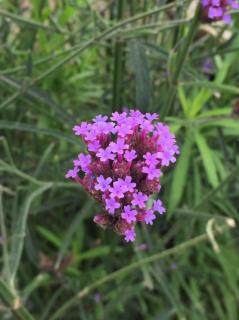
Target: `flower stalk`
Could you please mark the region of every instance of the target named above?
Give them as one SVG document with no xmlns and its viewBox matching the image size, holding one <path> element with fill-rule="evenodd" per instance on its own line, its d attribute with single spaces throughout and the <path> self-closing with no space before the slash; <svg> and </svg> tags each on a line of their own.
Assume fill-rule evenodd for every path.
<svg viewBox="0 0 239 320">
<path fill-rule="evenodd" d="M 175 64 L 175 68 L 172 73 L 170 81 L 171 82 L 170 84 L 166 101 L 164 108 L 162 110 L 161 117 L 162 121 L 170 112 L 173 106 L 175 98 L 177 87 L 177 83 L 184 65 L 191 44 L 198 27 L 199 23 L 200 15 L 200 5 L 198 5 L 196 9 L 195 16 L 193 20 L 190 28 L 181 50 L 178 54 L 178 58 Z"/>
<path fill-rule="evenodd" d="M 106 283 L 110 282 L 136 270 L 141 267 L 146 265 L 166 258 L 174 254 L 178 254 L 199 244 L 206 241 L 211 241 L 208 232 L 207 232 L 194 238 L 188 241 L 182 243 L 172 248 L 156 254 L 150 256 L 130 264 L 129 265 L 111 273 L 87 286 L 64 304 L 51 316 L 49 320 L 57 320 L 67 312 L 70 308 L 79 303 L 79 301 L 89 295 L 92 291 Z M 215 230 L 213 231 L 214 237 L 220 235 L 224 233 L 228 230 L 235 227 L 235 220 L 227 218 L 223 225 L 215 225 Z"/>
<path fill-rule="evenodd" d="M 5 303 L 6 306 L 10 308 L 13 314 L 15 315 L 16 319 L 25 320 L 34 320 L 34 318 L 29 312 L 26 308 L 21 302 L 20 298 L 13 294 L 11 290 L 9 290 L 8 286 L 4 283 L 2 279 L 0 279 L 0 296 L 1 300 Z"/>
</svg>

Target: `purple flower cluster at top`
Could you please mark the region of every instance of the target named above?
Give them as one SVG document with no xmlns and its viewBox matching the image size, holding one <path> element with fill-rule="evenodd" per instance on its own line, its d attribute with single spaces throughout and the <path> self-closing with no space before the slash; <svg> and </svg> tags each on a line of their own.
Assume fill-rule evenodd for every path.
<svg viewBox="0 0 239 320">
<path fill-rule="evenodd" d="M 229 10 L 234 9 L 239 9 L 239 4 L 237 1 L 233 0 L 201 0 L 202 5 L 204 10 L 203 11 L 203 15 L 213 21 L 223 20 L 226 23 L 231 23 L 231 16 L 228 12 Z"/>
<path fill-rule="evenodd" d="M 162 174 L 162 168 L 168 166 L 176 161 L 176 155 L 180 153 L 175 141 L 175 137 L 170 131 L 168 126 L 159 122 L 155 122 L 158 118 L 157 114 L 152 114 L 148 113 L 144 114 L 136 110 L 131 110 L 128 112 L 114 112 L 110 118 L 106 116 L 98 116 L 90 122 L 83 122 L 73 128 L 75 135 L 82 137 L 88 149 L 88 154 L 79 154 L 77 159 L 73 161 L 74 167 L 67 172 L 66 178 L 71 178 L 82 185 L 85 189 L 92 196 L 104 207 L 105 213 L 94 216 L 94 221 L 104 228 L 111 227 L 120 234 L 124 235 L 126 242 L 132 241 L 136 238 L 135 228 L 135 222 L 140 221 L 152 225 L 155 219 L 157 214 L 162 214 L 166 211 L 160 200 L 154 200 L 150 209 L 147 205 L 150 196 L 160 191 L 160 177 Z"/>
</svg>

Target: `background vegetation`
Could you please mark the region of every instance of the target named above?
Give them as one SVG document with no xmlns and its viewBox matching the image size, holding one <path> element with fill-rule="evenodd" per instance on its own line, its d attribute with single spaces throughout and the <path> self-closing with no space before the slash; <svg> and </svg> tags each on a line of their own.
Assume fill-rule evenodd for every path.
<svg viewBox="0 0 239 320">
<path fill-rule="evenodd" d="M 233 14 L 233 24 L 229 26 L 221 23 L 207 24 L 200 21 L 198 10 L 194 11 L 194 1 L 120 0 L 116 1 L 70 0 L 0 0 L 0 200 L 1 244 L 0 319 L 7 319 L 77 319 L 144 319 L 237 320 L 239 312 L 239 279 L 238 228 L 228 231 L 228 224 L 238 223 L 239 164 L 238 149 L 239 120 L 238 115 L 239 48 L 238 13 Z M 160 217 L 153 227 L 139 228 L 137 242 L 132 245 L 126 244 L 114 231 L 99 229 L 92 221 L 93 215 L 101 210 L 79 186 L 65 180 L 64 176 L 74 156 L 84 149 L 81 141 L 73 136 L 71 129 L 74 123 L 90 119 L 98 114 L 107 114 L 127 106 L 145 111 L 157 112 L 176 134 L 182 152 L 175 166 L 166 172 L 162 181 L 163 187 L 160 196 L 167 207 L 167 215 Z"/>
</svg>

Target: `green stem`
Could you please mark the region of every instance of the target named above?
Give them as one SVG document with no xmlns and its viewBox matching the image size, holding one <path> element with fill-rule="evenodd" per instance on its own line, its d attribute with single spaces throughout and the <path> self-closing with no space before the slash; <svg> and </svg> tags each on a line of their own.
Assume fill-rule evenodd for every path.
<svg viewBox="0 0 239 320">
<path fill-rule="evenodd" d="M 11 288 L 15 288 L 15 279 L 16 275 L 20 262 L 22 254 L 26 232 L 27 220 L 30 208 L 32 203 L 35 199 L 37 197 L 47 190 L 52 187 L 52 183 L 48 183 L 44 185 L 43 185 L 33 192 L 26 198 L 22 211 L 19 216 L 18 219 L 15 230 L 14 229 L 14 234 L 12 242 L 10 258 L 10 282 Z"/>
<path fill-rule="evenodd" d="M 122 34 L 133 32 L 146 28 L 161 28 L 156 30 L 158 31 L 156 32 L 167 30 L 171 28 L 179 26 L 181 24 L 187 23 L 191 21 L 191 19 L 180 19 L 182 20 L 166 21 L 163 24 L 160 22 L 148 24 L 142 24 L 142 25 L 124 29 L 119 30 L 119 33 Z M 76 50 L 83 45 L 76 44 L 70 48 L 56 53 L 53 53 L 48 56 L 44 58 L 42 58 L 36 61 L 33 65 L 34 68 L 66 54 Z M 26 70 L 27 66 L 25 65 L 21 65 L 10 69 L 1 70 L 0 73 L 0 81 L 2 75 L 10 75 L 21 71 Z M 237 51 L 239 48 L 235 48 L 234 50 Z M 199 61 L 202 57 L 198 57 Z M 225 50 L 224 49 L 223 53 L 227 51 Z M 194 60 L 194 58 L 191 59 Z"/>
<path fill-rule="evenodd" d="M 180 244 L 172 248 L 137 261 L 132 263 L 131 264 L 116 271 L 111 273 L 87 286 L 73 297 L 64 304 L 51 316 L 49 320 L 55 320 L 60 319 L 61 316 L 65 314 L 67 310 L 77 304 L 83 298 L 90 294 L 94 290 L 99 287 L 100 287 L 104 284 L 116 279 L 141 267 L 150 263 L 152 263 L 167 257 L 171 255 L 181 253 L 181 251 L 185 250 L 207 240 L 209 240 L 208 233 L 203 234 L 183 243 Z M 214 235 L 220 234 L 227 229 L 235 226 L 234 219 L 226 219 L 225 224 L 220 227 L 215 228 Z"/>
<path fill-rule="evenodd" d="M 25 320 L 34 320 L 34 318 L 25 307 L 21 302 L 19 298 L 14 295 L 8 288 L 6 284 L 0 278 L 0 295 L 1 299 L 5 304 L 5 305 L 9 307 L 14 315 L 15 315 L 16 319 Z"/>
<path fill-rule="evenodd" d="M 3 244 L 2 243 L 3 251 L 3 275 L 6 276 L 7 281 L 9 282 L 10 277 L 9 268 L 9 258 L 8 251 L 7 238 L 7 234 L 5 220 L 3 209 L 2 194 L 3 196 L 3 188 L 0 184 L 0 227 L 2 240 Z"/>
<path fill-rule="evenodd" d="M 6 17 L 13 20 L 17 22 L 26 24 L 31 27 L 34 28 L 42 29 L 48 31 L 62 33 L 57 29 L 50 26 L 45 25 L 35 21 L 23 18 L 17 15 L 4 10 L 0 9 L 0 16 Z"/>
<path fill-rule="evenodd" d="M 176 62 L 176 67 L 171 77 L 171 82 L 168 93 L 165 105 L 162 111 L 161 116 L 162 121 L 170 112 L 173 105 L 176 93 L 177 87 L 177 83 L 184 65 L 190 46 L 198 27 L 200 14 L 200 5 L 198 5 L 196 10 L 194 19 L 193 20 L 190 28 L 181 50 L 178 55 L 178 58 Z"/>
<path fill-rule="evenodd" d="M 211 199 L 212 199 L 215 194 L 219 192 L 222 188 L 230 182 L 230 180 L 236 177 L 238 177 L 237 176 L 239 169 L 239 165 L 238 165 L 232 170 L 233 171 L 226 176 L 217 187 L 213 189 L 200 200 L 192 209 L 195 210 L 199 209 L 202 205 L 206 203 Z"/>
<path fill-rule="evenodd" d="M 120 110 L 121 108 L 121 89 L 123 74 L 123 68 L 124 64 L 123 60 L 124 46 L 122 39 L 118 39 L 115 44 L 114 65 L 114 69 L 113 90 L 113 111 Z M 117 21 L 118 21 L 122 20 L 123 16 L 124 8 L 124 0 L 118 0 L 118 9 L 117 7 L 118 12 L 117 17 Z"/>
<path fill-rule="evenodd" d="M 0 105 L 0 109 L 1 109 L 12 103 L 19 97 L 23 94 L 30 88 L 53 73 L 71 60 L 79 54 L 86 50 L 88 48 L 94 45 L 98 42 L 108 37 L 117 30 L 126 25 L 133 22 L 144 18 L 145 17 L 153 15 L 160 12 L 164 11 L 173 7 L 175 7 L 175 2 L 174 2 L 167 5 L 165 5 L 145 13 L 139 14 L 133 17 L 126 19 L 105 31 L 98 36 L 87 41 L 81 46 L 72 52 L 66 57 L 47 70 L 30 82 L 30 84 L 26 86 L 19 91 L 14 94 L 6 100 Z M 183 0 L 181 4 L 183 4 Z"/>
</svg>

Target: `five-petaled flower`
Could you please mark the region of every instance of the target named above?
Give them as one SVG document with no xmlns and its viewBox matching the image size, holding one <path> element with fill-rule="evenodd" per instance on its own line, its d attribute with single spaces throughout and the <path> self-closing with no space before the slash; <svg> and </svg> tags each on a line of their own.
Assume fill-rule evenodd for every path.
<svg viewBox="0 0 239 320">
<path fill-rule="evenodd" d="M 105 200 L 106 204 L 106 208 L 110 214 L 114 214 L 115 210 L 116 209 L 120 208 L 120 203 L 118 202 L 113 198 L 109 198 Z"/>
<path fill-rule="evenodd" d="M 122 213 L 122 218 L 126 220 L 128 224 L 129 223 L 136 221 L 136 219 L 137 211 L 133 209 L 128 205 L 124 207 L 124 211 Z"/>
<path fill-rule="evenodd" d="M 142 193 L 143 192 L 137 192 L 139 193 L 134 193 L 133 196 L 132 205 L 137 206 L 140 208 L 145 208 L 146 204 L 144 203 L 148 200 L 148 196 Z"/>
<path fill-rule="evenodd" d="M 101 175 L 95 180 L 97 180 L 97 184 L 95 185 L 95 189 L 104 192 L 108 189 L 111 182 L 112 182 L 112 178 L 108 177 L 109 178 L 105 178 Z"/>
</svg>

